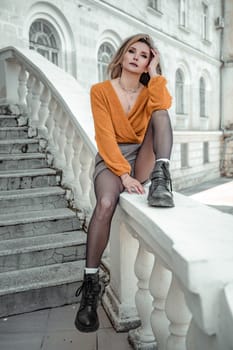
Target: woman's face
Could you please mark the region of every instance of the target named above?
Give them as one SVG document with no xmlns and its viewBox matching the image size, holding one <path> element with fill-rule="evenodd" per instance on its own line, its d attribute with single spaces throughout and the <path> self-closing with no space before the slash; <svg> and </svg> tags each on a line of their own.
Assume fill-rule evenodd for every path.
<svg viewBox="0 0 233 350">
<path fill-rule="evenodd" d="M 148 65 L 150 61 L 151 54 L 151 50 L 148 45 L 142 42 L 136 42 L 130 46 L 123 57 L 122 65 L 122 69 L 126 70 L 133 73 L 141 74 L 147 70 Z"/>
</svg>

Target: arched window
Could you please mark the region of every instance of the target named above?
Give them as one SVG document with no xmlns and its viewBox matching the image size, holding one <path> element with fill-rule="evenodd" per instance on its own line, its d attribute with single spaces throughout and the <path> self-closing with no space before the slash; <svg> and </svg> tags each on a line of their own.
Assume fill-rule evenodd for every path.
<svg viewBox="0 0 233 350">
<path fill-rule="evenodd" d="M 29 39 L 30 49 L 36 50 L 39 53 L 55 64 L 59 66 L 59 39 L 57 34 L 53 26 L 49 22 L 39 19 L 32 23 L 30 28 L 29 35 Z"/>
<path fill-rule="evenodd" d="M 98 51 L 98 71 L 99 81 L 103 81 L 103 80 L 107 79 L 107 67 L 113 56 L 115 52 L 115 50 L 113 46 L 111 44 L 107 43 L 103 43 L 100 47 Z"/>
<path fill-rule="evenodd" d="M 178 69 L 176 72 L 176 85 L 175 89 L 176 101 L 176 113 L 179 114 L 184 114 L 184 76 L 182 71 L 180 70 L 182 69 Z"/>
<path fill-rule="evenodd" d="M 199 90 L 200 106 L 200 117 L 206 117 L 206 112 L 205 108 L 206 102 L 206 92 L 205 81 L 203 77 L 201 77 L 200 80 Z"/>
</svg>

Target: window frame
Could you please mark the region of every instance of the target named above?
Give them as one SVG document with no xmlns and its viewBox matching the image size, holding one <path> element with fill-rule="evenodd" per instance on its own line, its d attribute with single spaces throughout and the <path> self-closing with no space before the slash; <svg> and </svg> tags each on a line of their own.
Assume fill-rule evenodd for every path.
<svg viewBox="0 0 233 350">
<path fill-rule="evenodd" d="M 183 115 L 185 114 L 184 105 L 185 86 L 185 82 L 184 75 L 183 71 L 179 68 L 176 70 L 175 81 L 175 90 L 176 108 L 176 114 Z M 179 73 L 179 78 L 182 78 L 179 80 L 177 79 L 178 75 Z"/>
<path fill-rule="evenodd" d="M 163 14 L 162 11 L 161 4 L 161 0 L 147 0 L 147 7 L 148 9 L 153 11 L 156 14 L 160 16 Z"/>
<path fill-rule="evenodd" d="M 36 51 L 51 62 L 59 66 L 61 62 L 61 47 L 60 40 L 55 28 L 51 23 L 44 19 L 39 18 L 31 23 L 29 30 L 29 48 Z"/>
<path fill-rule="evenodd" d="M 181 169 L 188 168 L 189 166 L 189 144 L 187 142 L 184 142 L 180 143 L 180 163 Z"/>
<path fill-rule="evenodd" d="M 205 79 L 201 76 L 199 80 L 199 98 L 200 116 L 201 118 L 205 118 L 207 117 L 206 110 L 206 84 Z"/>
<path fill-rule="evenodd" d="M 103 81 L 107 79 L 107 69 L 108 65 L 112 58 L 115 53 L 115 49 L 113 45 L 108 41 L 103 41 L 105 42 L 102 42 L 98 49 L 97 54 L 97 59 L 98 75 L 98 79 L 99 81 Z M 101 48 L 105 49 L 106 47 L 111 51 L 110 55 L 105 51 L 100 52 Z M 106 57 L 108 59 L 104 60 L 101 60 L 101 58 L 102 57 Z M 101 57 L 99 56 L 101 55 Z"/>
<path fill-rule="evenodd" d="M 210 21 L 209 17 L 210 13 L 209 4 L 207 2 L 203 1 L 202 2 L 202 9 L 201 26 L 202 34 L 201 32 L 202 38 L 202 40 L 205 42 L 209 42 L 209 25 Z"/>
<path fill-rule="evenodd" d="M 188 0 L 180 0 L 179 7 L 179 23 L 180 27 L 185 28 L 189 27 L 188 26 Z"/>
</svg>

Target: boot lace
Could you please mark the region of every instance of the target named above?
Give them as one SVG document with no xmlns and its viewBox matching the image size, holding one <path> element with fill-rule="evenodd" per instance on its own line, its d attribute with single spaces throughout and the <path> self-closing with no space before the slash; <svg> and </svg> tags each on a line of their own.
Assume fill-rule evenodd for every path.
<svg viewBox="0 0 233 350">
<path fill-rule="evenodd" d="M 85 280 L 82 284 L 77 290 L 75 294 L 76 298 L 77 297 L 82 293 L 82 301 L 87 305 L 93 306 L 92 305 L 96 302 L 96 298 L 98 295 L 100 287 L 98 290 L 94 290 L 97 288 L 93 288 L 93 281 L 90 279 Z"/>
</svg>

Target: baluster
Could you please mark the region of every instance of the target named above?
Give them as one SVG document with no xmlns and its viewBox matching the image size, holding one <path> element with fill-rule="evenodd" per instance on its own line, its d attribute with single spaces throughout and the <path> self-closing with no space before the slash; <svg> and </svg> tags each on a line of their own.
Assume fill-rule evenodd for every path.
<svg viewBox="0 0 233 350">
<path fill-rule="evenodd" d="M 63 114 L 63 112 L 60 106 L 61 105 L 57 105 L 54 115 L 54 126 L 52 134 L 52 140 L 54 156 L 54 165 L 58 168 L 61 161 L 61 156 L 59 152 L 59 145 L 58 141 L 60 136 L 60 132 L 59 121 Z"/>
<path fill-rule="evenodd" d="M 57 106 L 57 104 L 54 98 L 51 98 L 50 102 L 49 103 L 48 110 L 49 108 L 49 114 L 47 120 L 45 122 L 46 128 L 47 126 L 48 134 L 48 139 L 50 143 L 53 143 L 53 139 L 52 134 L 53 136 L 53 131 L 55 123 L 54 118 L 55 120 L 55 114 Z"/>
<path fill-rule="evenodd" d="M 47 160 L 49 165 L 51 165 L 53 164 L 55 151 L 53 140 L 53 132 L 55 123 L 54 121 L 57 104 L 54 98 L 52 97 L 50 100 L 48 107 L 49 112 L 47 120 L 45 122 L 45 126 L 47 130 L 48 135 L 47 136 L 48 143 L 47 150 Z"/>
<path fill-rule="evenodd" d="M 79 179 L 81 187 L 82 193 L 81 204 L 81 208 L 84 209 L 85 213 L 89 213 L 91 209 L 90 199 L 89 195 L 91 187 L 91 180 L 89 176 L 89 172 L 91 164 L 92 158 L 86 146 L 83 143 L 82 148 L 80 155 L 80 172 Z"/>
<path fill-rule="evenodd" d="M 191 314 L 186 304 L 183 292 L 180 287 L 177 279 L 173 273 L 171 285 L 169 290 L 165 308 L 167 316 L 170 321 L 169 330 L 170 330 L 170 334 L 167 340 L 167 350 L 186 350 L 186 343 L 185 345 L 187 331 L 190 323 L 191 318 Z"/>
<path fill-rule="evenodd" d="M 74 180 L 72 184 L 72 188 L 74 193 L 74 205 L 77 209 L 78 208 L 80 204 L 79 201 L 82 195 L 82 190 L 81 185 L 79 181 L 80 171 L 81 173 L 80 160 L 80 155 L 83 144 L 83 142 L 80 137 L 76 132 L 73 141 L 73 151 L 72 165 L 74 176 Z"/>
<path fill-rule="evenodd" d="M 27 82 L 27 92 L 26 99 L 27 107 L 29 118 L 29 126 L 31 126 L 32 118 L 32 89 L 34 82 L 35 77 L 31 74 L 30 73 Z"/>
<path fill-rule="evenodd" d="M 41 95 L 40 102 L 41 100 L 40 108 L 38 114 L 39 119 L 38 124 L 38 132 L 41 137 L 48 138 L 48 131 L 45 124 L 49 114 L 49 107 L 48 109 L 49 102 L 51 98 L 51 94 L 49 89 L 45 86 L 44 87 Z"/>
<path fill-rule="evenodd" d="M 19 79 L 18 90 L 19 104 L 21 105 L 25 105 L 26 103 L 27 84 L 27 74 L 24 66 L 21 66 L 18 81 Z"/>
<path fill-rule="evenodd" d="M 71 121 L 69 121 L 68 126 L 67 125 L 65 136 L 66 140 L 65 144 L 66 143 L 64 151 L 66 163 L 63 176 L 63 183 L 65 186 L 69 186 L 71 182 L 75 181 L 74 180 L 74 174 L 72 166 L 72 160 L 74 152 L 73 147 L 73 141 L 75 133 L 74 131 L 74 127 Z"/>
<path fill-rule="evenodd" d="M 150 317 L 152 309 L 152 299 L 151 295 L 149 291 L 149 281 L 151 274 L 153 264 L 154 260 L 154 256 L 146 250 L 143 244 L 139 240 L 139 246 L 138 253 L 136 258 L 135 267 L 135 274 L 138 279 L 138 284 L 137 282 L 138 289 L 135 296 L 135 300 L 136 306 L 141 322 L 141 326 L 136 329 L 129 332 L 129 342 L 133 345 L 135 349 L 157 349 L 157 343 L 153 334 L 150 321 Z"/>
<path fill-rule="evenodd" d="M 58 121 L 59 129 L 58 145 L 59 153 L 59 163 L 58 163 L 60 168 L 64 169 L 65 167 L 65 155 L 64 151 L 66 143 L 66 136 L 65 138 L 66 129 L 68 125 L 69 119 L 66 113 L 63 112 L 61 116 Z"/>
<path fill-rule="evenodd" d="M 93 181 L 91 184 L 90 196 L 90 200 L 92 208 L 94 207 L 96 203 L 96 199 L 94 190 Z M 92 158 L 90 168 L 89 175 L 90 179 L 92 179 L 95 165 L 95 158 Z"/>
<path fill-rule="evenodd" d="M 38 116 L 38 112 L 40 107 L 40 101 L 41 85 L 40 81 L 36 78 L 34 81 L 32 88 L 32 95 L 31 108 L 32 106 L 31 113 L 31 124 L 32 128 L 37 128 L 38 124 L 38 120 L 39 120 Z"/>
<path fill-rule="evenodd" d="M 153 297 L 153 310 L 151 316 L 151 325 L 155 336 L 158 343 L 159 350 L 165 350 L 166 348 L 167 338 L 169 334 L 168 328 L 169 324 L 165 311 L 165 304 L 170 284 L 171 284 L 171 272 L 164 267 L 156 257 L 154 264 L 151 276 L 149 287 L 151 294 Z"/>
</svg>

